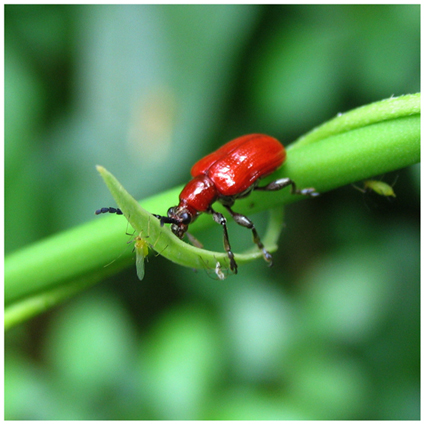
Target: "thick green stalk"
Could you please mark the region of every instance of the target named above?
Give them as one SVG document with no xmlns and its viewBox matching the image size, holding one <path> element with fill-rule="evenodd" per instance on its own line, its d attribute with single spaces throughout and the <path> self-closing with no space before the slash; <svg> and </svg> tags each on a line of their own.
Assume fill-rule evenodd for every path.
<svg viewBox="0 0 425 425">
<path fill-rule="evenodd" d="M 267 180 L 290 176 L 301 187 L 315 187 L 320 193 L 360 180 L 402 168 L 420 162 L 420 94 L 389 99 L 342 114 L 314 130 L 289 147 L 287 162 Z M 123 231 L 125 218 L 112 216 L 97 218 L 86 224 L 34 244 L 6 257 L 5 262 L 5 323 L 10 326 L 44 310 L 77 292 L 128 265 L 131 257 L 131 250 L 122 253 L 128 238 Z M 166 247 L 164 255 L 181 256 L 172 260 L 191 267 L 211 267 L 210 258 L 226 260 L 224 253 L 207 253 L 175 239 L 167 229 L 154 234 L 152 229 L 159 223 L 144 221 L 145 234 L 149 236 L 148 242 L 158 248 L 163 243 Z M 237 202 L 237 211 L 246 214 L 282 206 L 300 198 L 289 194 L 289 189 L 270 193 L 255 192 L 250 197 Z M 169 207 L 176 204 L 181 186 L 145 200 L 141 204 L 148 211 L 164 214 Z M 215 225 L 210 216 L 204 215 L 190 228 L 194 232 L 205 227 Z M 118 257 L 112 267 L 104 267 L 108 262 Z M 238 262 L 248 261 L 247 257 L 237 256 Z M 275 231 L 275 239 L 278 234 L 278 224 Z M 130 212 L 130 222 L 135 218 Z M 186 260 L 189 251 L 191 260 Z M 272 237 L 269 244 L 273 247 Z M 259 257 L 257 252 L 252 258 Z"/>
</svg>

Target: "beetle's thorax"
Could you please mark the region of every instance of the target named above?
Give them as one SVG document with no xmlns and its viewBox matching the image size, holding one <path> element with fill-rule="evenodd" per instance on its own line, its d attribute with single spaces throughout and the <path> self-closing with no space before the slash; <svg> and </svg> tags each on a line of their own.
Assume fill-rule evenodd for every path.
<svg viewBox="0 0 425 425">
<path fill-rule="evenodd" d="M 218 195 L 215 185 L 207 175 L 202 174 L 195 177 L 190 181 L 189 181 L 180 194 L 180 202 L 176 210 L 187 209 L 191 214 L 195 216 L 202 212 L 206 212 L 216 200 Z"/>
<path fill-rule="evenodd" d="M 186 232 L 189 224 L 195 221 L 199 214 L 208 210 L 213 202 L 217 199 L 217 192 L 213 182 L 205 175 L 199 175 L 191 180 L 183 189 L 180 195 L 180 201 L 178 205 L 169 209 L 168 216 L 171 220 L 172 225 L 171 228 L 174 234 L 180 238 L 182 238 Z"/>
</svg>

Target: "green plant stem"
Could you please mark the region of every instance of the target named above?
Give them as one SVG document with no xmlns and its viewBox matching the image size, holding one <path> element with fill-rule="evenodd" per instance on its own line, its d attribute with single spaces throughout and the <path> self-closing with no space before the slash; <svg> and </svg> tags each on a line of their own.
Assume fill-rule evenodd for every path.
<svg viewBox="0 0 425 425">
<path fill-rule="evenodd" d="M 328 137 L 348 132 L 355 129 L 382 122 L 403 117 L 420 114 L 420 93 L 398 97 L 394 97 L 360 107 L 345 113 L 341 113 L 335 118 L 314 129 L 308 133 L 302 136 L 293 143 L 293 148 L 298 148 L 305 145 L 310 144 Z"/>
<path fill-rule="evenodd" d="M 314 187 L 322 193 L 347 184 L 408 166 L 420 162 L 420 93 L 379 102 L 344 114 L 316 129 L 289 147 L 287 160 L 283 167 L 266 180 L 283 177 L 291 177 L 299 187 Z M 6 257 L 5 262 L 5 318 L 8 324 L 16 324 L 97 282 L 129 264 L 132 249 L 124 250 L 129 237 L 124 234 L 125 218 L 112 215 L 94 219 L 88 223 L 24 248 Z M 236 211 L 247 214 L 282 206 L 301 198 L 289 195 L 289 189 L 271 193 L 254 192 L 250 197 L 237 202 Z M 181 186 L 142 201 L 142 206 L 148 211 L 164 215 L 169 207 L 177 203 Z M 215 224 L 210 216 L 203 215 L 191 227 L 192 233 Z M 38 305 L 43 307 L 34 308 L 35 303 L 25 309 L 31 299 L 37 299 Z M 52 297 L 51 291 L 56 289 L 63 295 Z M 8 320 L 10 312 L 16 312 L 13 320 Z M 72 288 L 76 288 L 67 294 L 64 287 Z M 103 267 L 117 258 L 113 266 Z M 83 279 L 88 285 L 77 286 Z M 187 244 L 182 244 L 183 257 Z"/>
</svg>

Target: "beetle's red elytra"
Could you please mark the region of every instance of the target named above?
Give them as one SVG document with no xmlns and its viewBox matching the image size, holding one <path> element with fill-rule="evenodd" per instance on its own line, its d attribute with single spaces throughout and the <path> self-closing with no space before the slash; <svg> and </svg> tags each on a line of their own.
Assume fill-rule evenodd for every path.
<svg viewBox="0 0 425 425">
<path fill-rule="evenodd" d="M 291 193 L 304 195 L 312 197 L 319 195 L 314 188 L 298 189 L 293 181 L 288 178 L 279 179 L 262 187 L 258 186 L 260 180 L 272 173 L 283 164 L 286 158 L 286 152 L 282 144 L 274 138 L 266 135 L 258 134 L 251 134 L 236 138 L 194 164 L 191 170 L 192 180 L 186 184 L 179 196 L 179 205 L 169 208 L 167 216 L 153 215 L 160 220 L 161 224 L 170 223 L 172 232 L 181 239 L 187 231 L 189 224 L 193 223 L 202 212 L 212 214 L 214 221 L 223 226 L 224 238 L 224 246 L 230 261 L 230 268 L 236 275 L 237 266 L 229 241 L 226 219 L 222 214 L 213 210 L 212 205 L 217 200 L 227 209 L 237 224 L 252 230 L 254 242 L 262 252 L 266 261 L 272 266 L 272 256 L 263 245 L 252 221 L 247 217 L 231 210 L 235 200 L 248 196 L 252 190 L 273 191 L 278 190 L 291 185 Z"/>
</svg>

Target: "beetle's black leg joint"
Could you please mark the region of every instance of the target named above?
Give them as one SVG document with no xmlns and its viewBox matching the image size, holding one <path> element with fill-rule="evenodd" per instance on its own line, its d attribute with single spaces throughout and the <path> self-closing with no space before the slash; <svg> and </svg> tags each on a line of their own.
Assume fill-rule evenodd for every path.
<svg viewBox="0 0 425 425">
<path fill-rule="evenodd" d="M 234 255 L 231 249 L 231 248 L 228 235 L 227 224 L 227 220 L 221 213 L 214 211 L 211 207 L 207 212 L 212 214 L 214 221 L 219 224 L 223 227 L 224 237 L 224 247 L 228 255 L 231 270 L 236 274 L 237 274 L 237 264 L 234 258 Z"/>
<path fill-rule="evenodd" d="M 297 189 L 295 182 L 289 178 L 284 178 L 276 180 L 270 183 L 265 186 L 259 187 L 255 187 L 254 190 L 267 191 L 274 191 L 282 189 L 290 185 L 291 187 L 291 194 L 297 194 L 306 196 L 315 197 L 321 195 L 313 188 Z"/>
<path fill-rule="evenodd" d="M 253 234 L 253 241 L 263 253 L 264 258 L 269 264 L 271 267 L 273 263 L 272 260 L 272 256 L 265 248 L 256 230 L 254 223 L 247 217 L 241 214 L 235 212 L 228 206 L 224 205 L 229 212 L 232 216 L 236 223 L 251 230 Z"/>
</svg>

